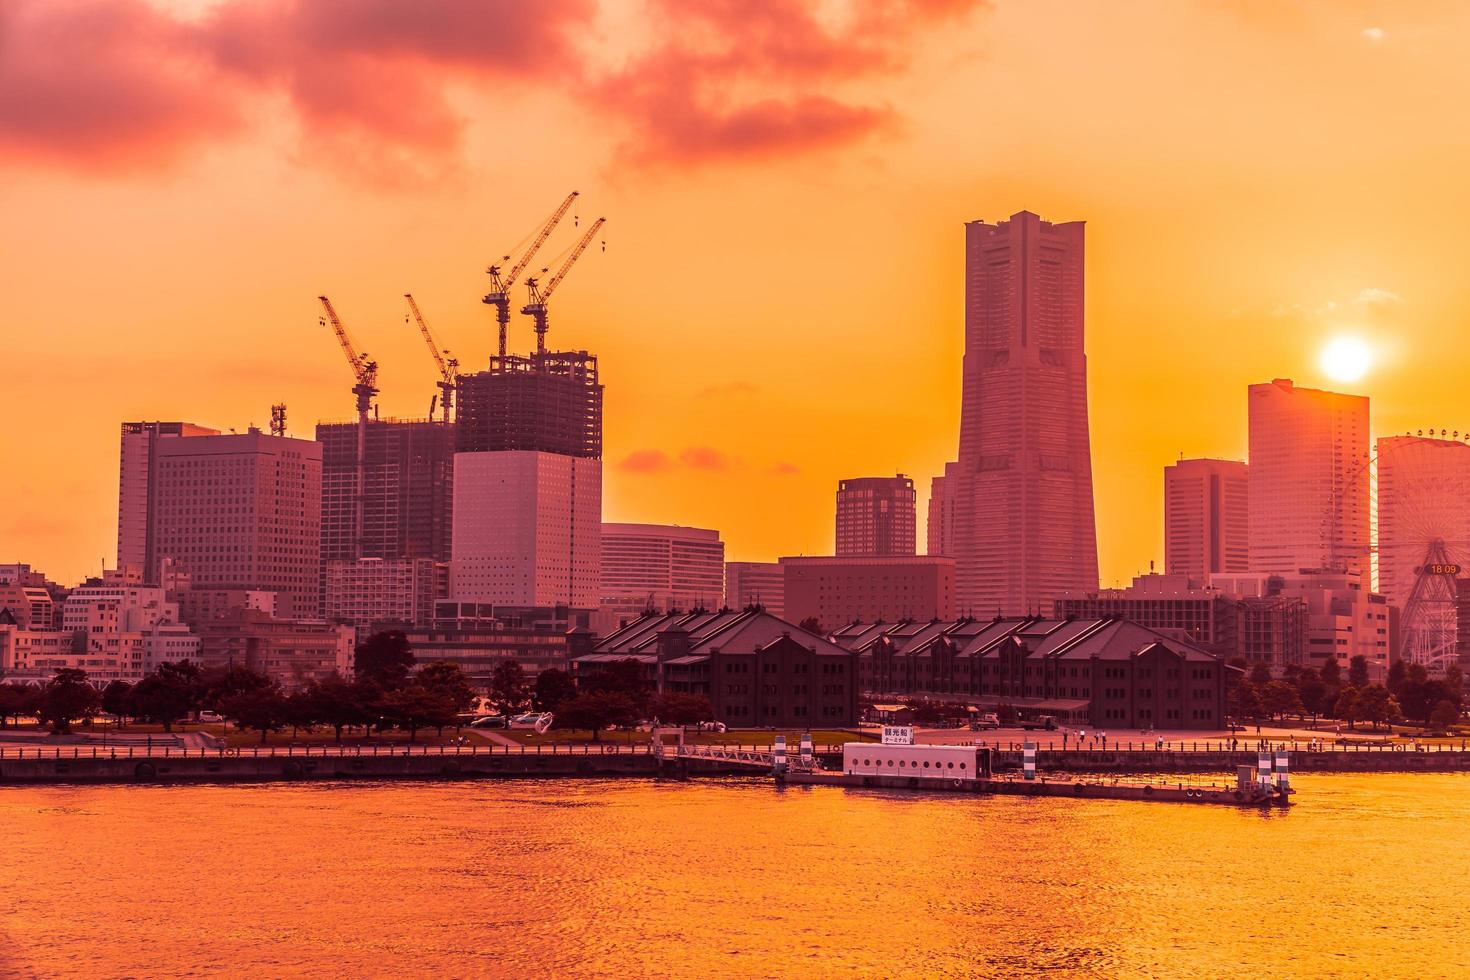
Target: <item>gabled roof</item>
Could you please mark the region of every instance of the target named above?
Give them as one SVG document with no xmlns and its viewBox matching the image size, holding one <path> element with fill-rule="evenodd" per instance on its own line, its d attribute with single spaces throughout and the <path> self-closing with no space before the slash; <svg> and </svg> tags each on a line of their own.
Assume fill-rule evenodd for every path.
<svg viewBox="0 0 1470 980">
<path fill-rule="evenodd" d="M 657 653 L 660 634 L 675 632 L 688 633 L 689 655 L 706 655 L 715 650 L 737 653 L 752 653 L 786 637 L 819 654 L 850 655 L 848 650 L 761 610 L 692 614 L 647 614 L 594 645 L 594 656 L 653 655 Z"/>
<path fill-rule="evenodd" d="M 983 621 L 965 620 L 922 624 L 917 630 L 898 632 L 885 626 L 883 632 L 871 632 L 879 627 L 874 624 L 855 624 L 833 638 L 847 646 L 859 637 L 865 642 L 848 648 L 864 651 L 877 639 L 887 635 L 893 639 L 897 652 L 918 651 L 941 636 L 948 637 L 957 647 L 956 656 L 987 656 L 1009 641 L 1025 646 L 1028 657 L 1072 660 L 1087 659 L 1121 660 L 1136 656 L 1157 645 L 1189 662 L 1216 662 L 1223 659 L 1193 644 L 1172 638 L 1128 620 L 1116 617 L 1096 619 L 1045 619 L 1028 617 Z"/>
</svg>

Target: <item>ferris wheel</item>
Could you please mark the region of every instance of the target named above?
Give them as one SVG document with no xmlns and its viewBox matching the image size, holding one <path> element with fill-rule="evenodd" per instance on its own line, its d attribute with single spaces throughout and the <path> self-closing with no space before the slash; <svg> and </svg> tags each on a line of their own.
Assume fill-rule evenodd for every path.
<svg viewBox="0 0 1470 980">
<path fill-rule="evenodd" d="M 1402 608 L 1396 644 L 1401 658 L 1436 673 L 1457 662 L 1458 618 L 1458 580 L 1470 565 L 1470 433 L 1430 430 L 1379 439 L 1370 457 L 1348 483 L 1347 492 L 1361 493 L 1361 480 L 1369 485 L 1370 513 L 1374 515 L 1366 560 L 1376 573 L 1376 589 Z"/>
</svg>

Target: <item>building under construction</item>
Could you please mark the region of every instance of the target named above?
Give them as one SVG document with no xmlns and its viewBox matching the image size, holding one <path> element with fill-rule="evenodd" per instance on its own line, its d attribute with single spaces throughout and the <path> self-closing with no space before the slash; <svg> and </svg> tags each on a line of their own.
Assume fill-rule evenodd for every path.
<svg viewBox="0 0 1470 980">
<path fill-rule="evenodd" d="M 535 451 L 584 458 L 601 459 L 603 386 L 599 383 L 597 357 L 584 351 L 492 356 L 488 371 L 459 376 L 456 446 L 458 452 Z"/>
<path fill-rule="evenodd" d="M 361 558 L 449 560 L 452 512 L 454 424 L 433 420 L 374 420 L 367 422 L 365 439 L 362 544 L 360 554 L 355 544 L 355 500 L 359 422 L 320 423 L 316 429 L 316 438 L 323 446 L 322 515 L 321 534 L 323 563 Z"/>
</svg>

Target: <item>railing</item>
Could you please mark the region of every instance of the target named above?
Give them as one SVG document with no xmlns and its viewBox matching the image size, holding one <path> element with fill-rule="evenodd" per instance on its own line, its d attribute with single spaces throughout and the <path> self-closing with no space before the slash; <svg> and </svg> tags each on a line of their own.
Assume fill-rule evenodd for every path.
<svg viewBox="0 0 1470 980">
<path fill-rule="evenodd" d="M 1156 741 L 1112 740 L 1087 741 L 1081 744 L 1074 740 L 1063 742 L 1058 739 L 1040 740 L 978 740 L 950 743 L 992 748 L 998 751 L 1020 752 L 1028 742 L 1041 751 L 1079 753 L 1117 753 L 1124 752 L 1147 753 L 1251 753 L 1261 750 L 1286 749 L 1297 753 L 1325 752 L 1410 752 L 1429 753 L 1470 751 L 1470 739 L 1448 740 L 1429 742 L 1412 739 L 1408 741 L 1366 740 L 1335 736 L 1335 739 L 1205 739 L 1201 740 L 1181 739 Z"/>
<path fill-rule="evenodd" d="M 655 756 L 659 754 L 651 743 L 540 743 L 529 745 L 489 745 L 472 743 L 448 745 L 277 745 L 204 748 L 134 745 L 8 746 L 0 747 L 0 760 L 52 761 L 150 759 L 312 758 L 499 756 L 577 756 L 612 755 Z M 770 746 L 698 745 L 684 748 L 710 748 L 743 755 L 753 762 L 762 756 L 765 765 L 770 765 L 772 752 Z M 840 753 L 842 747 L 829 745 L 815 748 L 818 754 Z M 672 755 L 673 745 L 665 746 L 665 753 Z M 792 751 L 787 757 L 795 759 L 799 753 Z M 701 758 L 722 758 L 704 754 Z"/>
</svg>

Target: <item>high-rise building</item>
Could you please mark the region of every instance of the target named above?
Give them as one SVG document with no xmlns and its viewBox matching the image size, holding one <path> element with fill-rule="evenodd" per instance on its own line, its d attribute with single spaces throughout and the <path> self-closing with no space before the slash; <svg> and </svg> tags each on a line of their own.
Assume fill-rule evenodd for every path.
<svg viewBox="0 0 1470 980">
<path fill-rule="evenodd" d="M 582 351 L 492 357 L 489 371 L 459 376 L 450 593 L 455 600 L 513 606 L 596 609 L 601 592 L 601 416 L 603 389 L 598 377 L 596 357 Z"/>
<path fill-rule="evenodd" d="M 784 615 L 798 623 L 814 617 L 823 629 L 831 630 L 856 620 L 927 620 L 954 616 L 955 561 L 942 556 L 917 556 L 878 558 L 849 558 L 830 556 L 781 558 L 780 563 L 784 573 Z"/>
<path fill-rule="evenodd" d="M 1249 386 L 1249 551 L 1251 572 L 1293 576 L 1305 569 L 1369 572 L 1370 542 L 1369 400 L 1365 397 L 1297 387 L 1288 378 Z"/>
<path fill-rule="evenodd" d="M 601 460 L 547 452 L 507 451 L 503 452 L 463 452 L 455 455 L 455 497 L 450 592 L 454 599 L 515 606 L 568 606 L 581 609 L 596 609 L 600 596 Z"/>
<path fill-rule="evenodd" d="M 327 583 L 324 616 L 330 622 L 354 626 L 363 637 L 381 628 L 428 628 L 432 623 L 436 601 L 447 593 L 448 564 L 428 558 L 405 558 L 395 559 L 365 558 L 357 561 L 336 561 L 327 563 Z"/>
<path fill-rule="evenodd" d="M 734 561 L 725 563 L 725 606 L 738 611 L 753 606 L 759 606 L 777 618 L 784 618 L 785 571 L 779 562 L 745 562 Z"/>
<path fill-rule="evenodd" d="M 120 508 L 120 538 L 126 554 L 134 554 L 140 535 L 148 563 L 141 566 L 141 581 L 158 583 L 165 564 L 185 571 L 196 587 L 270 590 L 281 594 L 282 614 L 293 619 L 319 617 L 321 445 L 312 441 L 265 434 L 253 428 L 244 434 L 193 434 L 188 437 L 159 437 L 147 442 L 147 466 L 142 481 L 125 476 Z M 135 526 L 139 496 L 147 502 L 142 527 Z M 129 431 L 124 427 L 124 456 L 130 455 Z"/>
<path fill-rule="evenodd" d="M 1245 462 L 1219 459 L 1182 459 L 1164 469 L 1165 535 L 1165 568 L 1168 575 L 1182 575 L 1201 580 L 1211 573 L 1243 573 L 1249 570 L 1249 548 L 1248 471 Z"/>
<path fill-rule="evenodd" d="M 354 542 L 358 432 L 358 422 L 317 424 L 316 438 L 322 445 L 322 477 L 321 534 L 323 563 L 364 558 L 449 560 L 450 552 L 455 426 L 438 420 L 373 420 L 366 427 L 363 539 L 360 556 Z"/>
<path fill-rule="evenodd" d="M 652 524 L 603 523 L 601 530 L 601 605 L 618 619 L 633 619 L 650 608 L 657 611 L 704 609 L 719 610 L 724 604 L 724 545 L 716 530 Z"/>
<path fill-rule="evenodd" d="M 912 478 L 899 474 L 894 477 L 859 478 L 840 480 L 836 498 L 835 555 L 839 557 L 892 557 L 911 556 L 916 553 L 916 518 L 914 485 Z"/>
<path fill-rule="evenodd" d="M 121 427 L 117 567 L 135 566 L 144 570 L 151 583 L 157 583 L 158 560 L 155 550 L 154 524 L 155 502 L 153 494 L 158 442 L 163 439 L 220 435 L 217 430 L 185 422 L 155 422 L 124 422 Z"/>
<path fill-rule="evenodd" d="M 1096 588 L 1098 579 L 1088 420 L 1084 342 L 1084 223 L 1050 223 L 1024 210 L 996 224 L 977 221 L 966 224 L 965 346 L 959 454 L 936 485 L 941 499 L 929 512 L 952 515 L 952 523 L 930 541 L 956 560 L 955 597 L 959 611 L 980 616 L 1042 612 L 1063 592 Z"/>
<path fill-rule="evenodd" d="M 927 555 L 952 556 L 954 544 L 954 500 L 944 476 L 940 475 L 932 478 L 930 496 L 927 508 Z"/>
<path fill-rule="evenodd" d="M 1257 572 L 1246 575 L 1214 575 L 1209 578 L 1209 586 L 1240 598 L 1284 598 L 1301 600 L 1305 605 L 1305 656 L 1300 665 L 1320 669 L 1327 659 L 1332 658 L 1345 671 L 1355 656 L 1365 657 L 1371 682 L 1384 682 L 1391 661 L 1397 654 L 1394 638 L 1399 612 L 1382 594 L 1370 591 L 1365 577 L 1359 573 L 1310 569 L 1288 575 L 1267 575 Z"/>
</svg>

